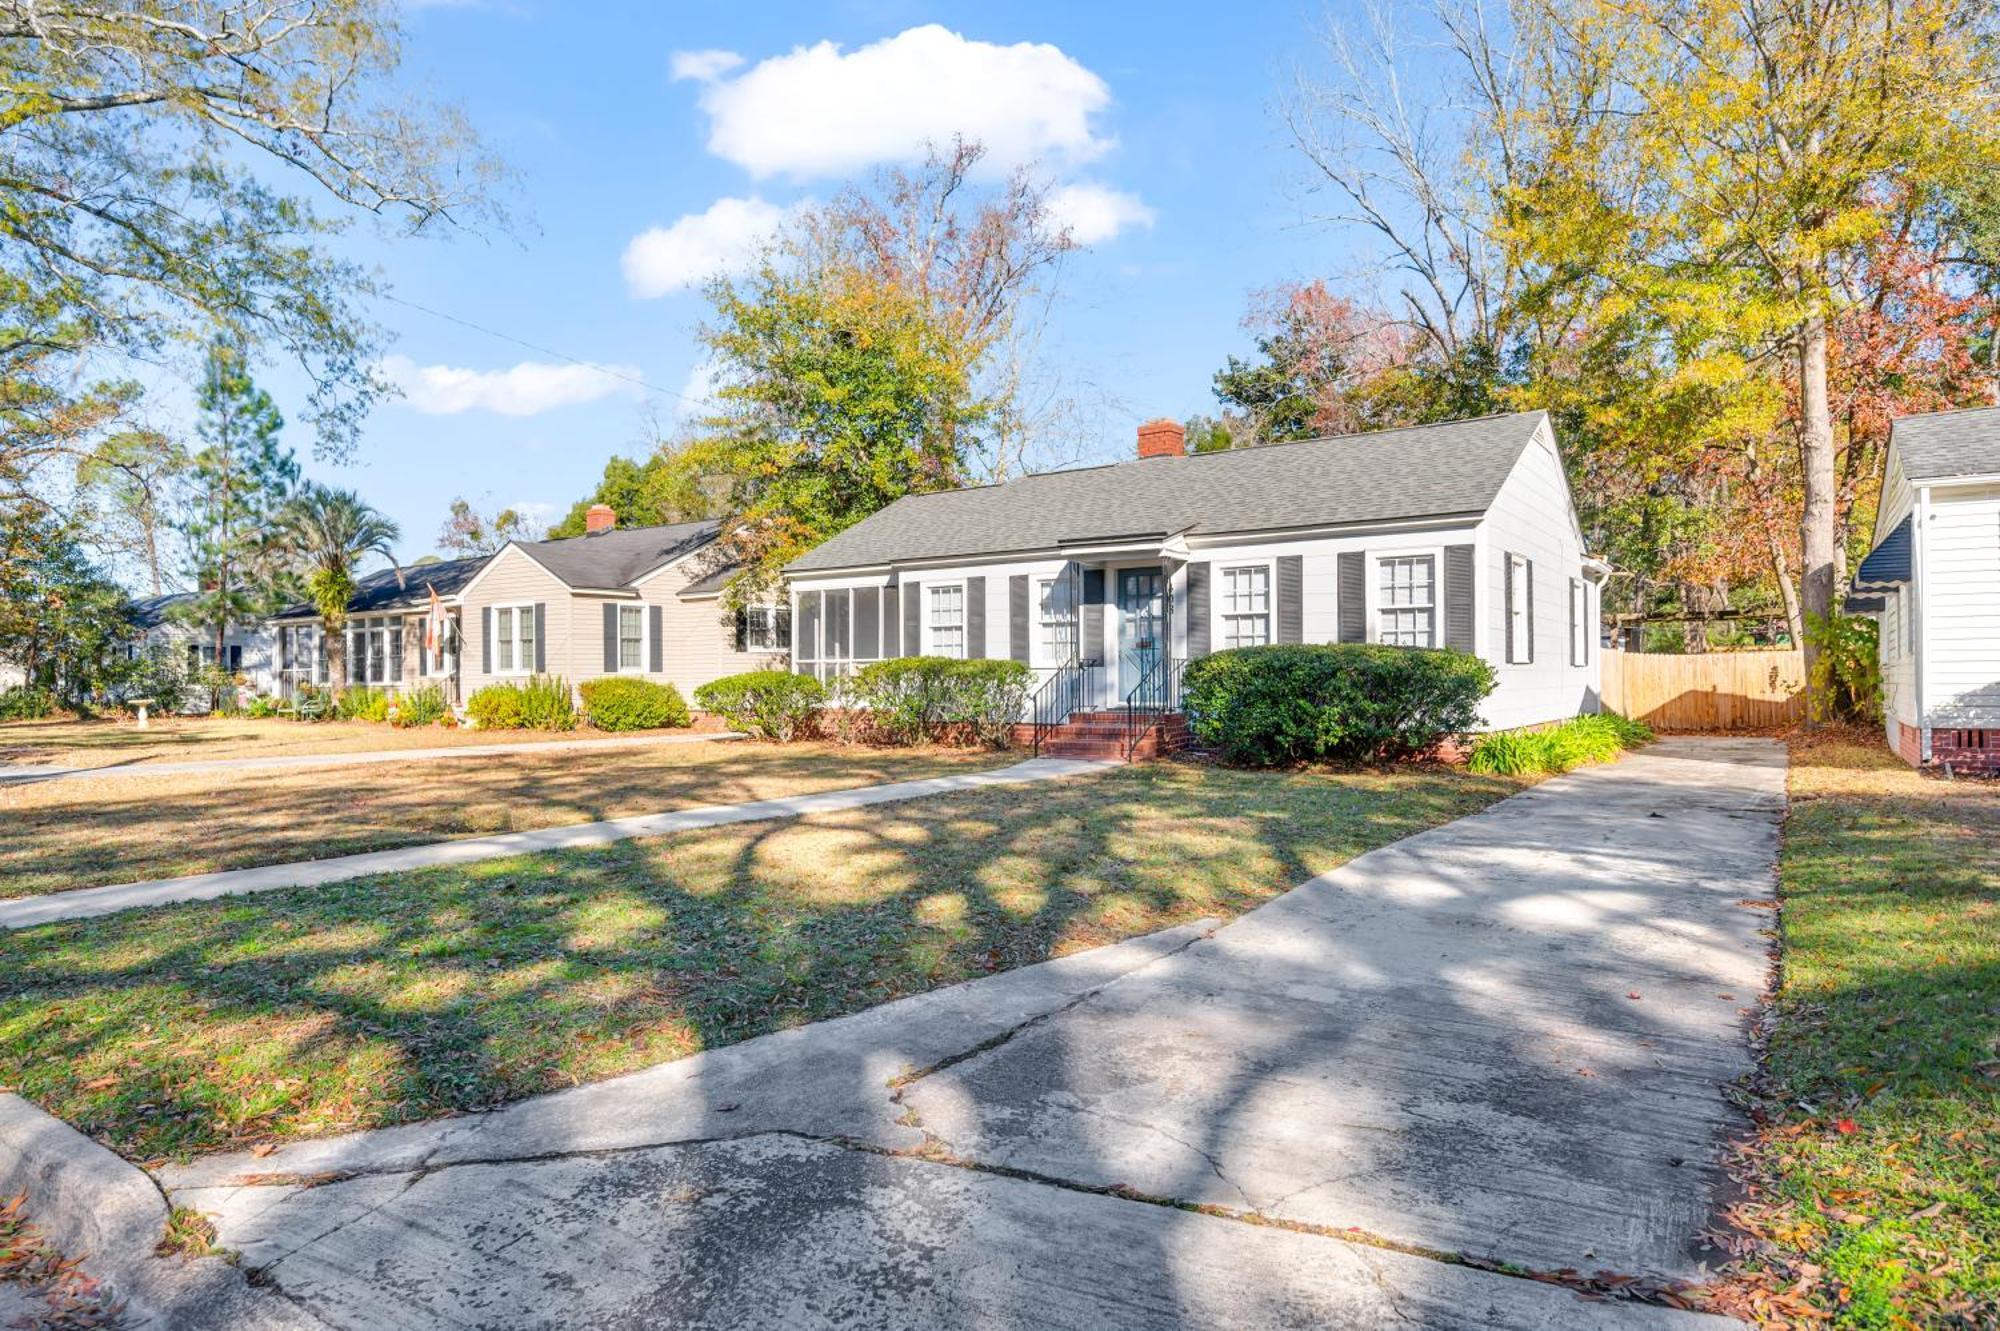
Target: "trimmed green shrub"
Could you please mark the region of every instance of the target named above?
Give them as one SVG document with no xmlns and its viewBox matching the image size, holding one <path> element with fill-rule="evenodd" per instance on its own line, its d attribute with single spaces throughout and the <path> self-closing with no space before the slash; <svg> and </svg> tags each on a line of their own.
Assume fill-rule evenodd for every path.
<svg viewBox="0 0 2000 1331">
<path fill-rule="evenodd" d="M 878 730 L 886 737 L 904 743 L 935 742 L 957 727 L 969 728 L 981 742 L 1001 748 L 1009 742 L 1012 728 L 1023 713 L 1033 675 L 1028 666 L 1015 660 L 961 659 L 921 656 L 898 658 L 869 664 L 856 671 L 852 681 L 854 704 L 870 712 Z"/>
<path fill-rule="evenodd" d="M 356 685 L 348 688 L 340 694 L 337 703 L 337 714 L 341 720 L 354 720 L 379 723 L 387 720 L 392 695 L 388 691 L 365 685 Z"/>
<path fill-rule="evenodd" d="M 564 677 L 532 675 L 521 686 L 521 723 L 526 729 L 552 731 L 568 731 L 577 728 L 579 718 L 571 688 Z"/>
<path fill-rule="evenodd" d="M 55 715 L 61 708 L 53 691 L 33 685 L 21 684 L 0 691 L 0 721 L 40 719 Z"/>
<path fill-rule="evenodd" d="M 1195 738 L 1233 763 L 1264 766 L 1321 760 L 1382 760 L 1422 754 L 1479 725 L 1478 707 L 1497 682 L 1493 667 L 1476 656 L 1454 650 L 1405 648 L 1373 644 L 1322 644 L 1233 648 L 1190 661 L 1184 673 L 1184 703 Z"/>
<path fill-rule="evenodd" d="M 1650 742 L 1653 733 L 1646 726 L 1611 713 L 1579 717 L 1556 726 L 1534 731 L 1509 731 L 1483 736 L 1475 742 L 1468 764 L 1469 769 L 1482 774 L 1517 775 L 1565 772 L 1584 764 L 1608 761 L 1625 749 Z"/>
<path fill-rule="evenodd" d="M 252 697 L 245 706 L 245 716 L 252 719 L 268 719 L 278 715 L 279 699 L 269 695 L 259 695 Z"/>
<path fill-rule="evenodd" d="M 749 731 L 775 740 L 790 741 L 824 702 L 825 688 L 817 679 L 778 669 L 740 673 L 699 686 L 695 695 L 697 706 L 722 716 L 734 729 Z"/>
<path fill-rule="evenodd" d="M 467 712 L 476 728 L 483 730 L 519 729 L 523 727 L 521 688 L 511 683 L 499 683 L 486 686 L 474 692 L 467 701 Z"/>
<path fill-rule="evenodd" d="M 400 695 L 395 707 L 394 724 L 400 728 L 420 728 L 439 724 L 451 714 L 443 688 L 435 683 L 419 686 Z"/>
<path fill-rule="evenodd" d="M 581 682 L 578 686 L 588 724 L 601 731 L 625 731 L 689 726 L 691 719 L 689 708 L 676 686 L 629 676 L 610 676 Z"/>
</svg>

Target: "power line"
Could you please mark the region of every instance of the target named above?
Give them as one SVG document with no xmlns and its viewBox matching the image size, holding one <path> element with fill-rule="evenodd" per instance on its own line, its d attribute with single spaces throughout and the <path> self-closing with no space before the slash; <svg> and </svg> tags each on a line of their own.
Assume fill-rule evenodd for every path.
<svg viewBox="0 0 2000 1331">
<path fill-rule="evenodd" d="M 706 408 L 712 405 L 677 391 L 654 385 L 643 379 L 512 335 L 386 292 L 378 293 L 387 300 L 541 354 L 552 357 L 643 388 L 650 392 L 670 396 L 698 407 Z"/>
</svg>

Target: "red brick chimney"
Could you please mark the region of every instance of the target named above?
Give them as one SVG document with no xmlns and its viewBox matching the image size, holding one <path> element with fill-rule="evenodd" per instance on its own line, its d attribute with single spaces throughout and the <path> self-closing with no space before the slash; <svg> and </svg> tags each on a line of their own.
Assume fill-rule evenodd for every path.
<svg viewBox="0 0 2000 1331">
<path fill-rule="evenodd" d="M 1167 456 L 1177 456 L 1185 453 L 1185 429 L 1183 425 L 1165 418 L 1159 418 L 1142 423 L 1137 430 L 1137 456 L 1142 459 Z"/>
<path fill-rule="evenodd" d="M 586 534 L 596 534 L 614 529 L 616 519 L 614 509 L 604 504 L 599 503 L 591 505 L 586 514 Z"/>
</svg>

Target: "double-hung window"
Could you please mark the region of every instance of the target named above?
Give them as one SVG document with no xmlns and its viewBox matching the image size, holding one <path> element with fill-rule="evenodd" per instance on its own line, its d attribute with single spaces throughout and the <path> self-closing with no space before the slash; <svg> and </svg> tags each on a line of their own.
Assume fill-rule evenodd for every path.
<svg viewBox="0 0 2000 1331">
<path fill-rule="evenodd" d="M 644 669 L 644 628 L 645 606 L 621 606 L 618 610 L 618 662 L 620 671 L 638 671 Z"/>
<path fill-rule="evenodd" d="M 750 652 L 779 652 L 791 649 L 789 611 L 769 606 L 749 606 L 742 611 L 742 630 L 743 650 Z"/>
<path fill-rule="evenodd" d="M 1039 580 L 1037 587 L 1038 623 L 1038 644 L 1042 661 L 1050 666 L 1066 664 L 1076 652 L 1076 639 L 1072 579 L 1059 576 Z"/>
<path fill-rule="evenodd" d="M 403 631 L 401 618 L 379 617 L 352 621 L 349 628 L 348 683 L 379 686 L 398 684 L 402 678 L 403 655 Z"/>
<path fill-rule="evenodd" d="M 931 655 L 954 658 L 964 658 L 966 649 L 965 604 L 965 589 L 961 583 L 929 587 L 929 646 Z"/>
<path fill-rule="evenodd" d="M 495 643 L 493 656 L 495 672 L 502 674 L 530 673 L 534 670 L 536 657 L 534 605 L 530 604 L 496 607 L 493 613 Z"/>
<path fill-rule="evenodd" d="M 1271 625 L 1270 566 L 1264 564 L 1224 568 L 1221 573 L 1222 639 L 1224 648 L 1268 645 L 1272 640 Z"/>
<path fill-rule="evenodd" d="M 1379 562 L 1378 641 L 1390 645 L 1430 648 L 1436 645 L 1436 599 L 1435 559 L 1429 555 L 1382 558 Z"/>
</svg>

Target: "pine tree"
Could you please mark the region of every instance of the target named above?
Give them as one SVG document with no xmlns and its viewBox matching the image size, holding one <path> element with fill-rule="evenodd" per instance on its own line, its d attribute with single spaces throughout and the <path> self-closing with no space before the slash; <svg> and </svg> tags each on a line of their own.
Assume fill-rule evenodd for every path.
<svg viewBox="0 0 2000 1331">
<path fill-rule="evenodd" d="M 186 535 L 196 592 L 186 617 L 213 633 L 217 665 L 226 664 L 226 626 L 262 611 L 269 594 L 272 544 L 269 525 L 300 479 L 296 457 L 280 440 L 284 420 L 270 397 L 253 382 L 241 345 L 219 340 L 212 345 L 197 398 L 199 448 L 192 460 Z"/>
</svg>

